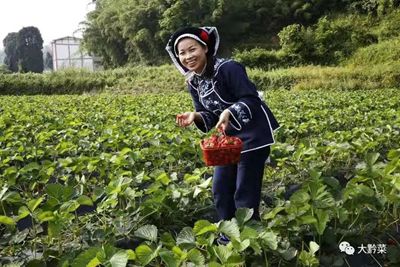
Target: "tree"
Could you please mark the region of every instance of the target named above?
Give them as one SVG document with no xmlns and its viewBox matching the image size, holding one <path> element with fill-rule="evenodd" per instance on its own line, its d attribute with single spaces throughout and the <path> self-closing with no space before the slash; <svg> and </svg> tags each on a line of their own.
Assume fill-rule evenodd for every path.
<svg viewBox="0 0 400 267">
<path fill-rule="evenodd" d="M 164 48 L 169 36 L 177 29 L 184 26 L 216 26 L 221 36 L 220 56 L 229 56 L 234 48 L 272 47 L 278 45 L 277 35 L 282 28 L 291 24 L 296 23 L 306 26 L 315 23 L 323 15 L 345 10 L 352 1 L 348 0 L 236 0 L 232 1 L 222 0 L 95 0 L 96 9 L 88 14 L 83 33 L 83 44 L 88 52 L 102 57 L 104 67 L 115 67 L 124 65 L 141 63 L 148 64 L 157 64 L 169 61 Z M 357 0 L 361 1 L 378 1 L 391 2 L 400 0 Z"/>
<path fill-rule="evenodd" d="M 10 33 L 4 38 L 3 43 L 5 49 L 4 51 L 6 55 L 4 61 L 4 63 L 11 72 L 17 72 L 18 70 L 18 62 L 17 45 L 17 41 L 18 33 L 14 32 L 13 32 L 11 33 Z"/>
<path fill-rule="evenodd" d="M 18 33 L 17 42 L 17 50 L 19 61 L 19 70 L 22 72 L 31 72 L 42 73 L 44 68 L 43 59 L 43 54 L 42 50 L 43 46 L 43 40 L 41 36 L 40 31 L 35 27 L 31 26 L 22 28 Z"/>
<path fill-rule="evenodd" d="M 88 20 L 83 23 L 84 29 L 83 40 L 82 44 L 85 50 L 86 50 L 92 55 L 100 56 L 102 60 L 101 64 L 107 68 L 125 65 L 128 59 L 128 55 L 125 51 L 127 40 L 123 37 L 121 28 L 119 24 L 119 9 L 125 8 L 125 6 L 119 7 L 121 0 L 115 0 L 115 4 L 110 0 L 102 0 L 100 1 L 96 1 L 96 8 L 87 15 Z"/>
<path fill-rule="evenodd" d="M 46 69 L 53 70 L 53 59 L 52 55 L 48 50 L 45 54 L 44 61 L 44 68 Z"/>
</svg>

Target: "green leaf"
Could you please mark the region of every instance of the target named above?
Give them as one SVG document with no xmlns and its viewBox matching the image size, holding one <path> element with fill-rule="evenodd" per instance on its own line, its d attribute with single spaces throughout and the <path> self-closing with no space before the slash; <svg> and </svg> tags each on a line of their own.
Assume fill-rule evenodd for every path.
<svg viewBox="0 0 400 267">
<path fill-rule="evenodd" d="M 261 233 L 260 238 L 262 239 L 263 243 L 267 245 L 270 249 L 275 250 L 277 249 L 278 245 L 278 237 L 275 233 L 270 231 L 266 231 L 266 232 Z"/>
<path fill-rule="evenodd" d="M 38 214 L 38 218 L 40 222 L 44 222 L 54 220 L 54 215 L 52 211 L 43 211 L 45 212 L 41 212 Z"/>
<path fill-rule="evenodd" d="M 167 267 L 178 267 L 180 266 L 180 262 L 179 259 L 176 258 L 174 253 L 166 249 L 162 249 L 159 253 L 161 260 L 165 263 Z"/>
<path fill-rule="evenodd" d="M 124 155 L 132 151 L 132 149 L 127 147 L 123 148 L 120 152 L 119 151 L 120 155 Z"/>
<path fill-rule="evenodd" d="M 380 156 L 379 153 L 368 153 L 366 156 L 366 162 L 369 167 L 370 167 L 375 164 L 379 157 Z"/>
<path fill-rule="evenodd" d="M 282 211 L 285 210 L 285 207 L 275 207 L 275 208 L 263 216 L 264 221 L 265 220 L 274 219 L 277 214 Z"/>
<path fill-rule="evenodd" d="M 396 189 L 400 191 L 400 177 L 394 177 L 392 181 L 391 182 L 395 187 Z"/>
<path fill-rule="evenodd" d="M 14 225 L 16 224 L 14 220 L 11 217 L 0 215 L 0 224 L 10 225 Z"/>
<path fill-rule="evenodd" d="M 34 212 L 39 205 L 41 204 L 44 199 L 45 198 L 41 197 L 37 199 L 33 199 L 28 202 L 28 207 L 30 211 L 30 212 Z"/>
<path fill-rule="evenodd" d="M 109 259 L 115 254 L 119 251 L 118 249 L 110 244 L 107 243 L 102 246 L 102 250 L 100 254 L 99 252 L 98 255 L 101 254 L 101 257 L 98 256 L 99 259 L 103 262 L 104 262 Z"/>
<path fill-rule="evenodd" d="M 134 232 L 135 236 L 148 240 L 152 242 L 156 242 L 157 241 L 157 237 L 158 231 L 157 227 L 153 225 L 146 225 L 141 227 Z"/>
<path fill-rule="evenodd" d="M 227 221 L 222 221 L 219 226 L 219 231 L 227 235 L 232 238 L 240 238 L 240 234 L 239 227 L 235 218 L 231 219 L 233 220 Z"/>
<path fill-rule="evenodd" d="M 241 242 L 237 241 L 236 239 L 232 239 L 232 243 L 234 248 L 238 251 L 241 252 L 248 248 L 250 245 L 250 240 L 248 239 L 246 239 Z"/>
<path fill-rule="evenodd" d="M 300 252 L 298 259 L 301 264 L 301 266 L 308 266 L 312 267 L 315 266 L 319 266 L 319 262 L 317 258 L 312 254 L 303 250 L 303 251 Z"/>
<path fill-rule="evenodd" d="M 339 180 L 333 177 L 324 177 L 323 179 L 324 183 L 325 183 L 335 190 L 340 190 L 341 186 L 340 185 Z"/>
<path fill-rule="evenodd" d="M 349 212 L 344 208 L 339 208 L 338 211 L 337 215 L 339 219 L 339 221 L 341 224 L 345 222 L 347 219 L 348 221 L 349 216 Z"/>
<path fill-rule="evenodd" d="M 224 267 L 222 265 L 216 262 L 210 262 L 208 266 L 209 267 Z"/>
<path fill-rule="evenodd" d="M 30 214 L 30 212 L 26 206 L 21 206 L 18 211 L 18 221 L 26 217 Z"/>
<path fill-rule="evenodd" d="M 299 204 L 303 204 L 309 201 L 310 200 L 310 196 L 307 192 L 300 190 L 298 191 L 296 191 L 290 198 L 290 202 L 294 203 L 293 204 L 297 203 Z"/>
<path fill-rule="evenodd" d="M 174 246 L 175 246 L 175 241 L 171 233 L 169 233 L 166 232 L 162 234 L 160 240 L 164 247 L 171 248 Z"/>
<path fill-rule="evenodd" d="M 69 165 L 73 163 L 73 162 L 72 158 L 68 157 L 64 159 L 63 158 L 59 158 L 58 161 L 60 164 L 60 166 L 64 168 L 69 166 Z"/>
<path fill-rule="evenodd" d="M 8 177 L 12 175 L 17 173 L 18 171 L 18 170 L 15 166 L 10 166 L 12 167 L 8 167 L 6 170 L 5 168 L 4 175 L 6 177 Z"/>
<path fill-rule="evenodd" d="M 112 267 L 124 267 L 127 265 L 128 259 L 128 254 L 126 251 L 120 250 L 122 251 L 119 251 L 115 254 L 113 255 L 109 261 Z"/>
<path fill-rule="evenodd" d="M 61 231 L 63 226 L 61 222 L 57 220 L 58 221 L 50 221 L 48 225 L 48 236 L 52 238 L 56 238 L 59 237 Z"/>
<path fill-rule="evenodd" d="M 298 252 L 296 248 L 292 247 L 290 247 L 290 248 L 286 250 L 282 253 L 281 254 L 284 259 L 284 260 L 288 261 L 292 260 L 296 256 Z"/>
<path fill-rule="evenodd" d="M 171 181 L 171 180 L 167 174 L 165 173 L 163 173 L 159 175 L 156 179 L 156 181 L 160 181 L 163 185 L 168 185 Z"/>
<path fill-rule="evenodd" d="M 195 264 L 195 266 L 203 266 L 205 263 L 205 259 L 201 252 L 198 250 L 194 248 L 190 250 L 187 255 L 187 259 L 191 262 Z"/>
<path fill-rule="evenodd" d="M 245 262 L 243 258 L 239 255 L 231 255 L 228 259 L 224 265 L 224 266 L 229 267 L 231 267 L 244 266 Z"/>
<path fill-rule="evenodd" d="M 315 242 L 314 241 L 310 241 L 310 245 L 309 243 L 310 249 L 310 254 L 311 252 L 314 256 L 315 254 L 319 249 L 319 245 Z"/>
<path fill-rule="evenodd" d="M 213 224 L 206 220 L 200 220 L 196 222 L 194 226 L 193 231 L 197 237 L 198 236 L 208 232 L 216 232 L 217 230 L 217 226 L 214 224 Z"/>
<path fill-rule="evenodd" d="M 68 213 L 73 212 L 77 209 L 78 209 L 80 205 L 79 204 L 76 200 L 71 200 L 66 202 L 60 206 L 60 212 L 63 212 Z"/>
<path fill-rule="evenodd" d="M 22 174 L 30 173 L 31 172 L 35 170 L 40 170 L 40 168 L 41 168 L 39 164 L 35 162 L 32 162 L 28 164 L 21 169 L 20 170 L 19 172 Z"/>
<path fill-rule="evenodd" d="M 316 169 L 312 169 L 310 172 L 310 177 L 313 179 L 318 180 L 321 176 L 322 173 L 317 171 Z"/>
<path fill-rule="evenodd" d="M 253 215 L 254 211 L 253 209 L 245 208 L 238 208 L 236 211 L 235 216 L 237 220 L 239 225 L 242 226 L 243 226 L 245 222 L 249 221 Z"/>
<path fill-rule="evenodd" d="M 138 183 L 142 183 L 143 180 L 145 180 L 145 174 L 143 170 L 142 172 L 141 172 L 137 175 L 136 176 L 134 180 Z"/>
<path fill-rule="evenodd" d="M 358 186 L 357 184 L 358 189 L 360 192 L 362 194 L 369 197 L 373 197 L 375 194 L 374 190 L 367 186 L 363 184 L 359 184 Z"/>
<path fill-rule="evenodd" d="M 319 209 L 315 211 L 316 216 L 317 214 L 318 223 L 316 224 L 316 228 L 319 235 L 322 235 L 324 231 L 329 220 L 329 212 L 325 210 L 321 210 Z"/>
<path fill-rule="evenodd" d="M 128 260 L 134 260 L 136 259 L 136 255 L 134 251 L 132 249 L 128 249 L 127 251 L 126 249 L 126 252 L 128 256 Z"/>
<path fill-rule="evenodd" d="M 20 195 L 19 193 L 12 191 L 13 192 L 9 192 L 4 195 L 3 200 L 6 202 L 14 204 L 17 203 L 22 203 L 23 201 L 23 200 Z"/>
<path fill-rule="evenodd" d="M 54 183 L 56 184 L 50 184 L 46 185 L 45 192 L 51 197 L 58 200 L 60 203 L 65 202 L 71 200 L 72 197 L 74 193 L 74 191 L 73 187 L 69 186 L 65 186 L 58 184 Z"/>
<path fill-rule="evenodd" d="M 157 255 L 157 251 L 153 251 L 149 246 L 145 245 L 141 245 L 137 247 L 135 251 L 137 257 L 141 264 L 146 265 L 150 263 Z"/>
<path fill-rule="evenodd" d="M 96 267 L 100 265 L 101 265 L 101 264 L 100 260 L 96 257 L 92 259 L 86 266 L 87 267 Z"/>
<path fill-rule="evenodd" d="M 178 235 L 176 241 L 177 245 L 185 244 L 188 245 L 195 245 L 195 237 L 192 228 L 188 227 L 184 227 Z"/>
<path fill-rule="evenodd" d="M 220 261 L 220 262 L 224 264 L 232 254 L 232 251 L 228 246 L 220 245 L 212 248 L 214 249 L 216 255 Z"/>
<path fill-rule="evenodd" d="M 95 263 L 97 258 L 96 256 L 99 251 L 101 251 L 101 249 L 97 247 L 93 247 L 84 251 L 77 256 L 72 263 L 72 267 L 81 267 L 86 266 L 90 263 L 93 264 Z M 94 266 L 98 266 L 96 265 L 91 265 Z"/>
<path fill-rule="evenodd" d="M 77 202 L 81 205 L 93 206 L 93 202 L 88 196 L 82 195 L 78 197 Z"/>
<path fill-rule="evenodd" d="M 245 226 L 242 231 L 240 237 L 241 240 L 250 239 L 254 239 L 258 237 L 258 233 L 256 229 L 251 228 L 247 226 Z"/>
<path fill-rule="evenodd" d="M 5 187 L 4 185 L 0 193 L 0 201 L 2 201 L 5 199 L 3 197 L 8 190 L 8 188 L 5 184 Z"/>
<path fill-rule="evenodd" d="M 174 246 L 172 249 L 173 253 L 178 256 L 181 260 L 186 260 L 187 256 L 187 252 L 182 250 L 180 247 Z"/>
<path fill-rule="evenodd" d="M 313 217 L 315 216 L 309 215 L 304 215 L 306 216 L 302 216 L 299 218 L 300 224 L 309 224 L 307 225 L 316 224 L 317 222 L 317 218 Z"/>
<path fill-rule="evenodd" d="M 212 177 L 209 178 L 205 180 L 205 181 L 198 185 L 198 187 L 203 188 L 201 189 L 205 189 L 210 188 L 212 181 Z"/>
</svg>

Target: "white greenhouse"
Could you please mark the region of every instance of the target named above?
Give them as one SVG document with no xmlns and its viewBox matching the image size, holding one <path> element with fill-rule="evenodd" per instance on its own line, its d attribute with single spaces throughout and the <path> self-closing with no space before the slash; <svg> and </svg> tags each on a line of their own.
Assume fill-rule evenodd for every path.
<svg viewBox="0 0 400 267">
<path fill-rule="evenodd" d="M 80 44 L 82 39 L 74 37 L 67 36 L 62 38 L 56 39 L 52 41 L 53 65 L 54 71 L 55 71 L 67 68 L 83 68 L 94 71 L 100 69 L 100 65 L 98 59 L 87 54 L 82 52 L 80 48 Z"/>
</svg>

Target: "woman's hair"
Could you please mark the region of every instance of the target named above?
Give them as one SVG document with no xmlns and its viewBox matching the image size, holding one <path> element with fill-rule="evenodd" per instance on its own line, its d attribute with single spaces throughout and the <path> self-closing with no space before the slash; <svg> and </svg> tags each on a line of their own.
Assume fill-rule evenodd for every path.
<svg viewBox="0 0 400 267">
<path fill-rule="evenodd" d="M 209 49 L 208 52 L 206 54 L 206 67 L 204 72 L 203 75 L 206 78 L 212 78 L 214 75 L 214 70 L 215 58 L 212 53 L 211 54 Z M 206 47 L 202 44 L 199 45 L 203 45 L 201 46 Z"/>
</svg>

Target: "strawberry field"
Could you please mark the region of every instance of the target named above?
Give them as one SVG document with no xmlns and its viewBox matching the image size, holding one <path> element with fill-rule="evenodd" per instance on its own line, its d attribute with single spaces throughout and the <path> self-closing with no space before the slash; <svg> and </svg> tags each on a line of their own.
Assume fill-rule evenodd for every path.
<svg viewBox="0 0 400 267">
<path fill-rule="evenodd" d="M 337 245 L 344 240 L 356 247 L 362 244 L 385 244 L 385 253 L 371 253 L 364 256 L 365 264 L 400 266 L 400 94 L 398 89 L 387 90 L 347 91 L 270 91 L 263 96 L 282 126 L 276 133 L 276 141 L 265 171 L 264 180 L 261 222 L 250 221 L 252 210 L 239 209 L 234 220 L 216 223 L 211 194 L 212 168 L 204 165 L 201 158 L 200 140 L 207 137 L 192 126 L 186 130 L 175 126 L 175 114 L 193 109 L 188 93 L 128 95 L 100 94 L 73 96 L 1 96 L 0 102 L 0 266 L 238 266 L 348 266 L 357 257 L 340 252 Z M 216 244 L 215 239 L 220 232 L 230 237 L 231 242 L 226 246 Z"/>
</svg>

